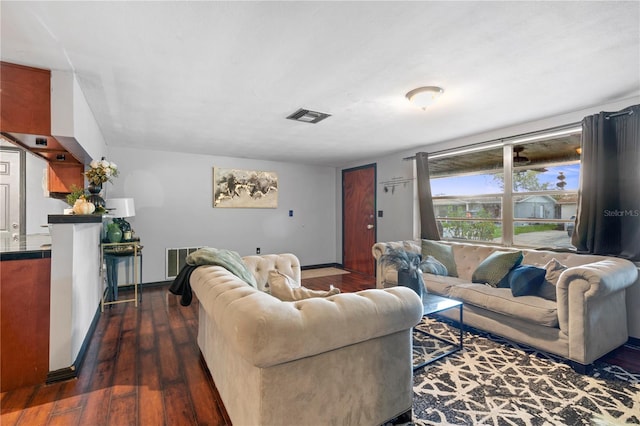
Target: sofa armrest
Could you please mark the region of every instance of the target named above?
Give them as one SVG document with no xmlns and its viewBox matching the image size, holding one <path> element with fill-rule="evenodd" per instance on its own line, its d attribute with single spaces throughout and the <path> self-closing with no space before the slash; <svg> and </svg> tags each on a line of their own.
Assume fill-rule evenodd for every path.
<svg viewBox="0 0 640 426">
<path fill-rule="evenodd" d="M 634 283 L 638 275 L 637 267 L 626 259 L 608 258 L 599 261 L 569 268 L 561 274 L 557 286 L 558 317 L 560 329 L 569 336 L 569 358 L 584 364 L 589 364 L 612 349 L 622 344 L 628 339 L 626 307 L 626 288 Z"/>
<path fill-rule="evenodd" d="M 212 266 L 199 268 L 193 272 L 190 281 L 194 292 L 207 314 L 209 321 L 213 321 L 232 349 L 250 363 L 262 368 L 314 355 L 379 337 L 410 329 L 421 320 L 422 305 L 419 297 L 410 289 L 403 287 L 382 290 L 374 289 L 351 293 L 343 293 L 325 298 L 314 298 L 293 302 L 283 302 L 268 294 L 252 288 L 221 267 Z"/>
<path fill-rule="evenodd" d="M 558 290 L 566 292 L 570 285 L 576 281 L 580 282 L 580 291 L 584 293 L 588 297 L 597 297 L 602 296 L 625 289 L 633 284 L 637 278 L 638 274 L 637 267 L 631 262 L 623 259 L 609 258 L 600 261 L 569 268 L 562 273 L 558 281 Z"/>
<path fill-rule="evenodd" d="M 408 245 L 412 243 L 411 241 L 395 241 L 393 242 L 381 242 L 375 243 L 372 247 L 372 253 L 376 263 L 376 288 L 382 289 L 391 286 L 396 286 L 396 283 L 390 283 L 385 280 L 385 274 L 390 270 L 396 271 L 393 267 L 382 267 L 380 259 L 386 252 L 388 248 L 394 248 L 407 249 Z"/>
</svg>

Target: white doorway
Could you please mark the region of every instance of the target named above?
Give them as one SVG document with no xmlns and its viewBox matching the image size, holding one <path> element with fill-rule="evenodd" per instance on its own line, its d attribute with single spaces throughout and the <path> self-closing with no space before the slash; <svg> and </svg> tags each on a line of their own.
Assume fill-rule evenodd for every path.
<svg viewBox="0 0 640 426">
<path fill-rule="evenodd" d="M 3 147 L 0 147 L 0 236 L 4 239 L 9 239 L 14 241 L 18 241 L 20 236 L 25 234 L 24 205 L 23 207 L 24 193 L 23 169 L 25 161 L 25 155 L 23 150 Z"/>
</svg>

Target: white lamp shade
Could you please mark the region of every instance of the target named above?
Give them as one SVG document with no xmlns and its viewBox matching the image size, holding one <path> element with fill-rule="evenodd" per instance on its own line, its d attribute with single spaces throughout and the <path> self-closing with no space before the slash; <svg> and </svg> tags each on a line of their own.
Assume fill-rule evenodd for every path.
<svg viewBox="0 0 640 426">
<path fill-rule="evenodd" d="M 109 216 L 118 218 L 131 217 L 135 216 L 134 198 L 113 198 L 106 200 L 106 208 Z"/>
</svg>

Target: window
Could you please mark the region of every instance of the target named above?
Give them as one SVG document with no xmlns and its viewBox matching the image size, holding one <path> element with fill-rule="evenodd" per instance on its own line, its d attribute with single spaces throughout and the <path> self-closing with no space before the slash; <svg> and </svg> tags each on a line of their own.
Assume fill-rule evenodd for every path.
<svg viewBox="0 0 640 426">
<path fill-rule="evenodd" d="M 434 209 L 443 239 L 477 241 L 508 245 L 543 247 L 571 247 L 570 239 L 576 214 L 580 167 L 580 129 L 575 127 L 559 131 L 542 133 L 523 139 L 503 140 L 503 146 L 457 154 L 434 156 L 429 162 Z"/>
</svg>

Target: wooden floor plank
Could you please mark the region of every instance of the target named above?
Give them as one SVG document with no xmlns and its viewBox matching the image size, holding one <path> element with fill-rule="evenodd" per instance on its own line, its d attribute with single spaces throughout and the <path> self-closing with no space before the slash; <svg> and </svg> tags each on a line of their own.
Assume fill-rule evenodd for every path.
<svg viewBox="0 0 640 426">
<path fill-rule="evenodd" d="M 37 391 L 38 387 L 36 386 L 29 387 L 25 387 L 14 390 L 3 392 L 0 401 L 0 424 L 3 426 L 12 426 L 16 424 L 24 413 L 25 407 L 28 407 L 30 402 Z"/>
<path fill-rule="evenodd" d="M 85 425 L 100 426 L 108 424 L 108 417 L 111 399 L 111 388 L 107 387 L 90 391 L 87 395 L 86 401 L 80 417 L 80 424 Z"/>
<path fill-rule="evenodd" d="M 109 413 L 109 425 L 116 426 L 134 426 L 138 424 L 137 415 L 138 400 L 137 394 L 133 393 L 120 397 L 112 396 Z"/>
<path fill-rule="evenodd" d="M 158 353 L 154 351 L 145 351 L 140 354 L 140 358 L 138 376 L 138 402 L 139 424 L 152 426 L 156 425 L 165 424 L 165 409 L 158 367 Z"/>
<path fill-rule="evenodd" d="M 198 408 L 195 410 L 196 420 L 199 425 L 225 425 L 223 415 L 219 409 L 218 405 L 214 403 L 216 396 L 206 376 L 206 372 L 201 369 L 193 368 L 185 368 L 185 377 L 193 405 Z M 200 365 L 199 361 L 200 353 L 193 345 L 182 345 L 179 351 L 181 359 L 186 363 L 193 366 Z"/>
<path fill-rule="evenodd" d="M 113 384 L 113 397 L 119 397 L 136 392 L 137 364 L 138 356 L 137 333 L 133 330 L 123 330 L 118 353 L 117 353 Z"/>
<path fill-rule="evenodd" d="M 172 383 L 164 387 L 163 395 L 166 412 L 166 424 L 171 425 L 193 425 L 197 424 L 194 408 L 190 397 L 188 388 L 184 382 L 178 382 L 176 383 Z"/>
<path fill-rule="evenodd" d="M 55 402 L 55 397 L 57 394 L 59 389 L 59 385 L 40 385 L 30 402 L 30 405 L 25 411 L 17 423 L 17 425 L 31 426 L 34 425 L 43 425 L 47 423 L 52 412 Z"/>
<path fill-rule="evenodd" d="M 76 409 L 63 412 L 53 413 L 48 423 L 48 426 L 76 426 L 80 425 L 80 421 L 81 407 L 76 408 Z"/>
</svg>

